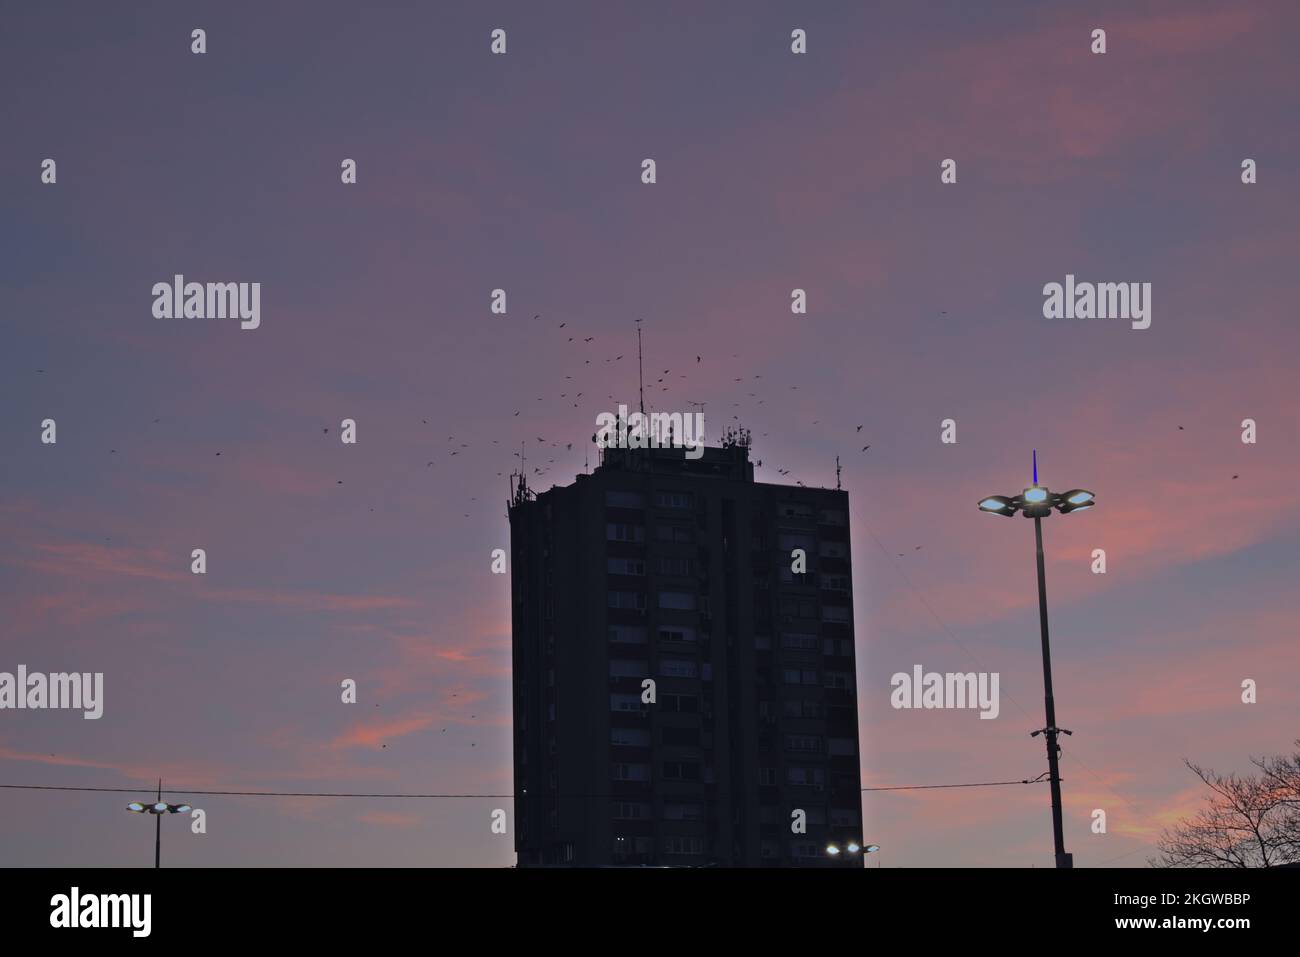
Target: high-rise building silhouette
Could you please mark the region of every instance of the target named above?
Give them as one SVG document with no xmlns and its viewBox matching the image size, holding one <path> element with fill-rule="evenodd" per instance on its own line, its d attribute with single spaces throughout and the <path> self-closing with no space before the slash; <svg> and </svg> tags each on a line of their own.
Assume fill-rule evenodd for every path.
<svg viewBox="0 0 1300 957">
<path fill-rule="evenodd" d="M 847 492 L 754 482 L 746 433 L 734 433 L 693 461 L 680 449 L 606 449 L 595 472 L 535 496 L 520 478 L 509 508 L 512 554 L 515 841 L 519 866 L 585 865 L 862 866 L 859 855 L 828 855 L 827 844 L 863 843 Z M 806 555 L 806 572 L 794 572 L 796 549 Z"/>
</svg>

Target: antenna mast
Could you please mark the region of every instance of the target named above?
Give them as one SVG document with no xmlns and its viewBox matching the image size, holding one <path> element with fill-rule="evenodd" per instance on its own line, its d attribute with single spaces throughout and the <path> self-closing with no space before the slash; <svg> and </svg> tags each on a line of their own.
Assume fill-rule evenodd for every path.
<svg viewBox="0 0 1300 957">
<path fill-rule="evenodd" d="M 638 375 L 639 381 L 640 411 L 643 416 L 645 415 L 644 395 L 643 384 L 643 375 L 642 352 L 641 319 L 637 319 L 638 351 Z"/>
<path fill-rule="evenodd" d="M 840 479 L 841 471 L 840 458 L 837 454 L 836 459 L 836 489 L 841 491 L 841 483 Z"/>
</svg>

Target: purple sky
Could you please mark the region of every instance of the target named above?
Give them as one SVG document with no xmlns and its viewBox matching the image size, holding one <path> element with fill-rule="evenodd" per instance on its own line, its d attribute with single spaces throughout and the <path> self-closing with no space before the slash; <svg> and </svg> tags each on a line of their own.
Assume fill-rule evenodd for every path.
<svg viewBox="0 0 1300 957">
<path fill-rule="evenodd" d="M 1041 692 L 1031 526 L 979 514 L 976 500 L 1026 486 L 1034 447 L 1045 484 L 1096 489 L 1098 509 L 1045 523 L 1058 716 L 1064 728 L 1066 841 L 1079 866 L 1142 864 L 1159 829 L 1196 806 L 1201 794 L 1180 759 L 1236 771 L 1300 736 L 1298 376 L 1300 105 L 1294 3 L 880 4 L 747 3 L 423 4 L 144 4 L 11 10 L 0 33 L 0 534 L 0 670 L 105 672 L 105 714 L 0 711 L 0 783 L 129 787 L 158 778 L 201 789 L 510 792 L 509 580 L 489 574 L 489 551 L 507 546 L 506 481 L 524 441 L 534 488 L 573 481 L 598 413 L 635 400 L 635 318 L 644 319 L 649 403 L 673 411 L 703 400 L 710 437 L 737 419 L 753 430 L 758 480 L 831 485 L 838 453 L 852 510 L 864 786 L 1021 779 L 1043 771 Z M 375 801 L 207 797 L 208 834 L 165 821 L 164 861 L 176 865 L 509 865 L 513 840 L 490 833 L 491 800 Z M 887 866 L 1051 866 L 1049 794 L 1037 786 L 865 795 L 865 830 Z M 121 809 L 129 795 L 0 790 L 0 862 L 19 865 L 148 865 L 150 828 Z M 193 280 L 262 282 L 261 325 L 153 319 L 150 288 L 178 272 Z M 889 677 L 912 668 L 1001 673 L 1002 715 L 891 709 Z M 1042 286 L 1066 277 L 1152 283 L 1153 325 L 1042 318 Z M 508 55 L 489 55 L 492 28 L 508 30 Z M 809 315 L 790 315 L 792 288 L 808 290 Z M 208 575 L 189 574 L 193 547 L 207 549 Z M 338 442 L 342 418 L 358 420 L 358 444 Z M 508 290 L 508 315 L 489 314 L 494 287 Z M 338 702 L 345 677 L 359 681 L 358 705 Z M 192 28 L 207 29 L 208 54 L 189 53 Z M 1242 679 L 1259 681 L 1258 704 L 1239 703 Z M 789 53 L 794 27 L 808 30 L 808 54 Z M 958 420 L 957 445 L 939 443 L 943 418 Z M 1108 53 L 1089 53 L 1092 28 L 1107 29 Z M 944 158 L 958 160 L 958 184 L 938 182 Z M 358 161 L 358 184 L 339 183 L 342 159 Z M 1090 833 L 1092 809 L 1107 810 L 1109 834 Z M 44 418 L 57 419 L 58 445 L 40 444 Z M 1092 549 L 1107 549 L 1108 574 L 1090 573 Z M 1240 183 L 1244 157 L 1258 161 L 1259 183 Z M 39 182 L 43 158 L 57 160 L 57 185 Z M 657 159 L 658 183 L 639 182 L 644 157 Z M 1258 421 L 1258 444 L 1239 441 L 1245 417 Z"/>
</svg>

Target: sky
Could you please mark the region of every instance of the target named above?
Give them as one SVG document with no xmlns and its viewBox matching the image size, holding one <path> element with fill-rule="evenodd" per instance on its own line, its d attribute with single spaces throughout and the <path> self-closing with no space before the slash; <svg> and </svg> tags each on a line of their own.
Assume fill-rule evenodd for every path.
<svg viewBox="0 0 1300 957">
<path fill-rule="evenodd" d="M 0 784 L 238 790 L 510 794 L 510 580 L 490 571 L 492 549 L 508 547 L 507 488 L 522 442 L 533 489 L 569 484 L 583 468 L 596 415 L 636 399 L 636 319 L 644 329 L 648 405 L 687 413 L 704 402 L 707 436 L 737 422 L 752 430 L 757 481 L 833 486 L 838 455 L 850 497 L 863 787 L 1023 780 L 1044 772 L 1042 695 L 1032 527 L 978 512 L 977 500 L 1028 486 L 1034 448 L 1045 485 L 1094 489 L 1096 509 L 1044 521 L 1058 723 L 1063 727 L 1065 841 L 1078 866 L 1143 866 L 1161 829 L 1198 808 L 1204 793 L 1182 760 L 1234 772 L 1300 738 L 1300 514 L 1298 437 L 1300 86 L 1293 45 L 1300 12 L 1292 3 L 750 3 L 52 4 L 5 8 L 0 54 L 0 670 L 103 672 L 104 717 L 72 711 L 0 711 Z M 199 796 L 208 832 L 164 820 L 164 866 L 511 866 L 513 837 L 491 833 L 491 811 L 509 801 Z M 864 831 L 882 867 L 1051 867 L 1049 792 L 1040 785 L 864 793 Z M 122 809 L 130 794 L 0 789 L 0 863 L 21 866 L 149 866 L 152 827 Z M 261 324 L 154 318 L 152 286 L 179 273 L 196 282 L 261 282 Z M 892 708 L 891 675 L 924 670 L 1000 674 L 1001 714 Z M 1043 286 L 1078 281 L 1151 283 L 1152 323 L 1043 317 Z M 507 30 L 506 55 L 489 52 L 494 28 Z M 808 313 L 791 314 L 794 288 L 807 290 Z M 193 548 L 207 552 L 207 574 L 190 573 Z M 190 53 L 192 29 L 206 30 L 207 53 Z M 339 701 L 344 678 L 357 681 L 357 704 Z M 357 443 L 340 442 L 342 419 L 357 422 Z M 807 31 L 807 53 L 790 52 L 793 29 Z M 495 288 L 507 290 L 506 314 L 489 309 Z M 57 182 L 41 183 L 43 159 L 56 160 Z M 42 443 L 42 420 L 56 420 L 57 443 Z"/>
</svg>

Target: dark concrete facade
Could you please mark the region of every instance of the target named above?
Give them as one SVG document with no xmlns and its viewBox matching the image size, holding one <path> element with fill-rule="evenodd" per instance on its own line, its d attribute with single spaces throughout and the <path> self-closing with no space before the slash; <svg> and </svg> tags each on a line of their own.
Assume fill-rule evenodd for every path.
<svg viewBox="0 0 1300 957">
<path fill-rule="evenodd" d="M 827 843 L 862 842 L 856 682 L 847 492 L 755 483 L 746 445 L 734 440 L 692 462 L 681 450 L 606 450 L 596 471 L 539 495 L 518 491 L 510 505 L 513 620 L 515 835 L 519 866 L 585 865 L 862 866 L 858 856 L 826 854 Z M 791 572 L 794 548 L 807 553 L 807 573 Z M 792 833 L 792 811 L 806 812 L 806 834 Z M 654 681 L 655 702 L 643 703 L 646 678 Z"/>
</svg>

